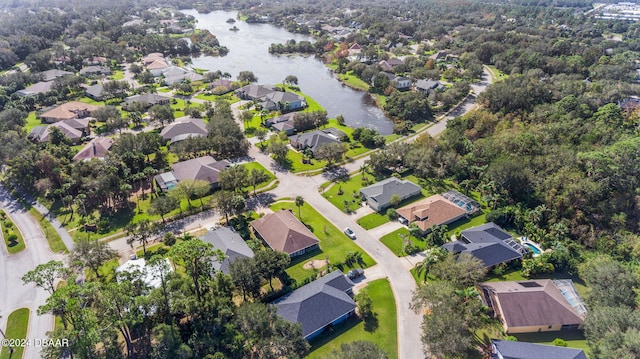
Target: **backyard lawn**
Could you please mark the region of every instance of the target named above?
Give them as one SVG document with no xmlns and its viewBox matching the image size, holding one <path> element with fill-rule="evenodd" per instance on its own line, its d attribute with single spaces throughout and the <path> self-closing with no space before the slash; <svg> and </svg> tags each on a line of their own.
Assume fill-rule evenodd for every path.
<svg viewBox="0 0 640 359">
<path fill-rule="evenodd" d="M 4 332 L 7 339 L 26 339 L 30 312 L 28 308 L 21 308 L 12 312 L 7 319 L 7 326 Z M 23 357 L 24 346 L 13 346 L 14 351 L 12 355 L 8 346 L 3 345 L 0 354 L 0 359 L 19 359 Z"/>
<path fill-rule="evenodd" d="M 311 353 L 306 357 L 311 359 L 318 358 L 325 358 L 334 350 L 338 349 L 342 343 L 349 343 L 358 340 L 370 341 L 376 344 L 385 351 L 389 359 L 396 359 L 398 356 L 396 308 L 392 290 L 387 279 L 379 279 L 369 283 L 366 288 L 373 302 L 373 310 L 376 316 L 371 320 L 363 321 L 358 318 L 352 318 L 343 324 L 335 328 L 331 334 L 324 334 L 312 341 Z"/>
<path fill-rule="evenodd" d="M 372 258 L 365 253 L 350 239 L 339 229 L 332 224 L 312 207 L 306 203 L 300 208 L 301 221 L 317 236 L 320 241 L 320 249 L 292 259 L 292 265 L 287 269 L 287 273 L 294 279 L 299 282 L 314 274 L 314 269 L 306 269 L 302 267 L 311 260 L 329 260 L 332 265 L 337 265 L 344 262 L 347 253 L 352 252 L 361 252 L 363 263 L 355 263 L 349 266 L 345 265 L 341 268 L 345 273 L 352 268 L 361 267 L 365 268 L 375 264 Z M 273 211 L 277 211 L 281 209 L 291 209 L 294 215 L 298 216 L 298 209 L 293 202 L 279 202 L 274 204 L 270 207 Z"/>
<path fill-rule="evenodd" d="M 418 247 L 420 251 L 426 250 L 426 242 L 422 239 L 417 238 L 409 234 L 409 230 L 405 227 L 403 227 L 380 238 L 380 241 L 384 244 L 395 254 L 399 257 L 407 255 L 403 250 L 403 240 L 401 236 L 407 236 L 404 238 L 408 238 L 414 246 Z"/>
<path fill-rule="evenodd" d="M 37 112 L 34 111 L 30 112 L 25 120 L 26 122 L 24 128 L 26 133 L 28 134 L 34 127 L 43 125 L 42 124 L 42 122 L 38 119 L 36 117 L 36 113 Z"/>
<path fill-rule="evenodd" d="M 323 193 L 323 196 L 337 208 L 345 211 L 346 207 L 345 200 L 348 205 L 349 211 L 357 210 L 361 204 L 359 193 L 359 189 L 364 186 L 362 178 L 362 174 L 358 174 L 345 181 L 339 181 L 332 185 L 328 190 Z M 372 179 L 374 178 L 368 174 L 367 178 Z"/>
<path fill-rule="evenodd" d="M 557 338 L 560 338 L 566 341 L 567 347 L 572 348 L 583 349 L 588 355 L 588 345 L 583 333 L 579 331 L 566 331 L 532 333 L 514 334 L 518 341 L 535 343 L 553 345 L 553 341 Z"/>
</svg>

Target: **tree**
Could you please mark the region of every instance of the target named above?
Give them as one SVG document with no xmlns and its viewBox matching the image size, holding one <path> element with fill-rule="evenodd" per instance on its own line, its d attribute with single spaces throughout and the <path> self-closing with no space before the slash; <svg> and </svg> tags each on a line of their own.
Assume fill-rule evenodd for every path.
<svg viewBox="0 0 640 359">
<path fill-rule="evenodd" d="M 361 318 L 366 321 L 369 318 L 374 315 L 373 308 L 373 303 L 372 299 L 365 288 L 358 293 L 354 298 L 357 303 L 358 312 Z"/>
<path fill-rule="evenodd" d="M 424 312 L 422 326 L 422 341 L 428 348 L 430 354 L 440 358 L 459 357 L 475 346 L 475 331 L 481 326 L 482 320 L 485 316 L 483 313 L 482 304 L 478 298 L 470 300 L 460 300 L 456 293 L 457 288 L 451 282 L 445 281 L 429 282 L 421 286 L 415 291 L 411 306 L 417 313 Z"/>
<path fill-rule="evenodd" d="M 272 154 L 274 159 L 278 164 L 282 165 L 286 164 L 287 160 L 288 149 L 285 143 L 281 142 L 277 140 L 270 140 L 267 150 L 268 153 Z"/>
<path fill-rule="evenodd" d="M 424 282 L 426 281 L 429 274 L 433 266 L 440 261 L 446 257 L 448 252 L 440 247 L 435 247 L 427 252 L 424 260 L 416 265 L 417 272 L 418 276 L 422 276 Z"/>
<path fill-rule="evenodd" d="M 590 289 L 588 299 L 588 303 L 594 307 L 614 307 L 625 306 L 635 308 L 637 305 L 637 298 L 636 291 L 639 285 L 639 281 L 637 275 L 628 267 L 610 257 L 601 255 L 588 260 L 578 268 L 580 276 L 587 284 Z"/>
<path fill-rule="evenodd" d="M 108 261 L 117 257 L 117 253 L 110 248 L 107 242 L 103 242 L 98 240 L 93 240 L 81 238 L 76 243 L 75 247 L 69 256 L 70 267 L 78 270 L 82 270 L 87 267 L 93 271 L 95 275 L 99 278 L 100 274 L 98 270 L 101 265 Z"/>
<path fill-rule="evenodd" d="M 272 283 L 272 279 L 283 274 L 290 262 L 290 257 L 285 253 L 268 249 L 255 252 L 254 258 L 257 267 L 262 276 L 269 281 L 269 284 L 272 291 L 274 290 Z"/>
<path fill-rule="evenodd" d="M 247 301 L 247 294 L 253 298 L 259 297 L 260 293 L 262 279 L 261 274 L 257 267 L 256 262 L 253 258 L 239 258 L 230 263 L 230 273 L 233 283 L 242 290 L 243 299 Z"/>
<path fill-rule="evenodd" d="M 298 79 L 296 76 L 292 75 L 287 75 L 284 81 L 285 84 L 295 85 L 298 85 Z"/>
<path fill-rule="evenodd" d="M 214 194 L 212 200 L 212 206 L 223 214 L 225 215 L 226 224 L 229 225 L 229 220 L 228 216 L 233 213 L 234 208 L 233 203 L 235 196 L 233 192 L 221 190 Z"/>
<path fill-rule="evenodd" d="M 148 208 L 148 213 L 152 215 L 160 215 L 164 224 L 165 222 L 165 215 L 180 207 L 180 201 L 176 197 L 169 195 L 163 195 L 151 200 L 149 210 Z"/>
<path fill-rule="evenodd" d="M 165 126 L 165 123 L 170 123 L 174 121 L 174 113 L 172 108 L 168 105 L 153 105 L 149 110 L 149 116 L 152 121 L 160 122 L 161 126 Z"/>
<path fill-rule="evenodd" d="M 200 199 L 201 207 L 205 206 L 204 205 L 203 203 L 203 199 L 211 190 L 211 186 L 207 181 L 201 180 L 194 180 L 193 187 L 193 194 L 195 197 Z"/>
<path fill-rule="evenodd" d="M 360 340 L 348 343 L 343 343 L 338 350 L 333 350 L 331 354 L 324 359 L 360 359 L 364 358 L 371 359 L 387 359 L 388 357 L 386 353 L 374 343 L 369 341 Z"/>
<path fill-rule="evenodd" d="M 341 160 L 347 151 L 345 144 L 338 142 L 333 142 L 320 145 L 315 152 L 315 157 L 322 160 L 327 160 L 330 165 Z"/>
<path fill-rule="evenodd" d="M 300 359 L 306 356 L 309 349 L 309 345 L 307 341 L 303 339 L 300 324 L 287 321 L 278 316 L 276 310 L 275 306 L 268 305 L 261 303 L 249 303 L 245 302 L 238 308 L 234 322 L 239 332 L 244 334 L 242 346 L 245 358 L 264 359 L 279 358 L 283 357 L 293 359 Z"/>
<path fill-rule="evenodd" d="M 192 281 L 197 302 L 202 302 L 204 293 L 207 292 L 208 284 L 213 274 L 213 260 L 222 261 L 225 256 L 220 250 L 214 249 L 212 244 L 204 242 L 198 239 L 190 239 L 192 240 L 183 241 L 173 246 L 169 252 L 170 257 L 177 261 L 184 266 L 186 272 Z"/>
<path fill-rule="evenodd" d="M 39 264 L 35 269 L 28 272 L 21 278 L 24 284 L 33 283 L 38 287 L 43 288 L 51 294 L 55 292 L 56 288 L 55 285 L 57 280 L 65 280 L 70 274 L 69 269 L 64 267 L 63 262 L 52 260 L 43 264 Z"/>
<path fill-rule="evenodd" d="M 295 199 L 295 204 L 298 208 L 298 216 L 301 221 L 301 215 L 300 211 L 302 205 L 303 206 L 305 202 L 303 197 L 301 196 L 297 196 Z"/>
<path fill-rule="evenodd" d="M 239 165 L 234 165 L 220 172 L 218 181 L 221 188 L 228 191 L 234 192 L 238 192 L 242 193 L 244 188 L 249 184 L 249 172 L 245 166 Z"/>
<path fill-rule="evenodd" d="M 397 194 L 392 194 L 390 198 L 390 202 L 391 206 L 395 208 L 396 207 L 400 204 L 401 200 L 401 197 Z"/>
<path fill-rule="evenodd" d="M 151 222 L 147 219 L 143 219 L 135 223 L 128 224 L 125 228 L 125 232 L 127 235 L 127 242 L 133 249 L 133 243 L 137 242 L 143 246 L 143 251 L 146 256 L 146 247 L 150 239 L 154 232 L 154 229 Z"/>
<path fill-rule="evenodd" d="M 258 78 L 250 71 L 240 71 L 238 77 L 238 81 L 243 82 L 253 83 L 258 81 Z"/>
<path fill-rule="evenodd" d="M 256 189 L 257 185 L 268 180 L 270 178 L 269 177 L 266 172 L 260 169 L 256 168 L 252 168 L 250 172 L 249 173 L 249 182 L 253 188 L 254 192 L 254 197 L 256 194 Z"/>
<path fill-rule="evenodd" d="M 447 256 L 433 266 L 431 272 L 438 278 L 444 281 L 449 282 L 456 286 L 464 288 L 474 285 L 486 275 L 487 270 L 482 262 L 478 259 L 469 254 L 463 253 L 456 256 L 451 254 Z"/>
<path fill-rule="evenodd" d="M 268 132 L 267 129 L 263 128 L 264 127 L 260 127 L 256 129 L 254 133 L 256 137 L 259 141 L 261 143 L 264 141 Z"/>
</svg>

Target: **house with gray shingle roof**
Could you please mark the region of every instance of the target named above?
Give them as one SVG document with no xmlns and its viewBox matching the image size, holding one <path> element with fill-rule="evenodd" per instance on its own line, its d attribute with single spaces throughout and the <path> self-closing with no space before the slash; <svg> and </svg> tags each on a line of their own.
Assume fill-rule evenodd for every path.
<svg viewBox="0 0 640 359">
<path fill-rule="evenodd" d="M 264 96 L 263 100 L 262 107 L 268 110 L 275 111 L 292 111 L 301 109 L 305 107 L 306 103 L 304 97 L 291 92 L 274 91 Z"/>
<path fill-rule="evenodd" d="M 293 147 L 299 150 L 304 150 L 308 148 L 315 154 L 315 151 L 321 146 L 325 144 L 334 143 L 340 143 L 340 140 L 335 136 L 319 130 L 315 130 L 317 131 L 313 131 L 299 134 L 289 137 L 290 143 Z"/>
<path fill-rule="evenodd" d="M 39 94 L 43 94 L 51 91 L 53 87 L 54 81 L 42 81 L 29 86 L 23 89 L 16 92 L 19 96 L 36 96 Z"/>
<path fill-rule="evenodd" d="M 150 93 L 146 93 L 144 94 L 131 96 L 126 98 L 124 101 L 125 104 L 131 104 L 135 102 L 141 103 L 148 107 L 158 104 L 163 105 L 169 104 L 170 98 L 156 94 Z"/>
<path fill-rule="evenodd" d="M 291 322 L 301 324 L 303 336 L 306 340 L 310 340 L 319 335 L 328 327 L 339 325 L 355 313 L 356 304 L 349 294 L 354 284 L 341 271 L 337 270 L 300 288 L 272 303 L 277 307 L 277 313 L 283 318 Z"/>
<path fill-rule="evenodd" d="M 254 258 L 254 252 L 250 249 L 246 243 L 234 230 L 229 227 L 219 227 L 204 234 L 200 239 L 205 242 L 210 243 L 214 246 L 215 249 L 222 251 L 225 256 L 224 260 L 220 261 L 214 259 L 213 265 L 214 269 L 221 271 L 226 274 L 230 274 L 230 264 L 234 261 L 241 258 Z"/>
<path fill-rule="evenodd" d="M 391 206 L 391 200 L 392 196 L 397 195 L 400 199 L 402 201 L 421 194 L 421 188 L 417 185 L 407 180 L 401 180 L 395 177 L 391 177 L 389 178 L 374 184 L 360 189 L 360 193 L 366 200 L 368 205 L 373 209 L 380 212 Z"/>
<path fill-rule="evenodd" d="M 274 91 L 272 86 L 259 85 L 251 84 L 242 87 L 236 90 L 236 95 L 240 98 L 244 100 L 261 100 L 266 96 Z"/>
<path fill-rule="evenodd" d="M 588 359 L 583 350 L 579 349 L 548 345 L 533 343 L 492 339 L 491 342 L 491 359 L 538 359 L 542 358 L 565 359 Z"/>
<path fill-rule="evenodd" d="M 156 182 L 163 191 L 170 189 L 176 186 L 178 182 L 185 180 L 202 180 L 210 183 L 212 190 L 219 187 L 218 179 L 220 173 L 231 165 L 227 160 L 216 161 L 212 156 L 204 156 L 193 159 L 176 163 L 171 166 L 173 171 L 155 176 Z"/>
<path fill-rule="evenodd" d="M 49 70 L 39 73 L 38 75 L 42 77 L 43 81 L 52 81 L 56 79 L 56 78 L 63 77 L 69 75 L 73 75 L 73 73 L 72 72 L 55 69 L 51 69 L 53 70 Z"/>
<path fill-rule="evenodd" d="M 170 141 L 171 144 L 184 140 L 190 137 L 202 137 L 207 135 L 208 131 L 206 125 L 202 119 L 188 117 L 179 119 L 163 128 L 159 135 L 165 140 Z"/>
<path fill-rule="evenodd" d="M 460 239 L 452 242 L 445 243 L 443 247 L 454 254 L 467 253 L 481 260 L 485 266 L 489 268 L 501 263 L 505 263 L 513 260 L 522 258 L 527 250 L 515 241 L 511 235 L 494 223 L 489 223 L 464 230 L 461 233 Z"/>
</svg>

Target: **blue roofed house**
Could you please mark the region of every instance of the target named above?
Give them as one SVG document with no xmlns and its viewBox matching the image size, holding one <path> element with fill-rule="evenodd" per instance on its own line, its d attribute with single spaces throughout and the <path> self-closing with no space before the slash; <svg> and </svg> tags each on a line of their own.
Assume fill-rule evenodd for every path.
<svg viewBox="0 0 640 359">
<path fill-rule="evenodd" d="M 491 359 L 538 359 L 542 358 L 565 359 L 588 359 L 583 350 L 579 349 L 547 345 L 533 343 L 491 339 Z"/>
<path fill-rule="evenodd" d="M 514 240 L 512 236 L 494 223 L 491 222 L 486 224 L 467 229 L 462 231 L 460 239 L 452 242 L 445 243 L 443 247 L 454 254 L 467 253 L 481 260 L 487 269 L 501 263 L 505 263 L 517 259 L 521 259 L 527 250 Z"/>
<path fill-rule="evenodd" d="M 319 335 L 327 328 L 338 325 L 346 320 L 355 313 L 356 304 L 350 295 L 354 284 L 341 271 L 337 270 L 298 289 L 272 303 L 277 307 L 277 313 L 283 318 L 291 322 L 300 323 L 303 336 L 306 340 L 310 340 Z"/>
<path fill-rule="evenodd" d="M 421 194 L 421 188 L 417 185 L 407 180 L 401 180 L 395 177 L 392 177 L 363 188 L 359 190 L 361 194 L 366 200 L 368 205 L 373 209 L 380 212 L 391 206 L 391 200 L 392 196 L 397 195 L 401 201 Z"/>
<path fill-rule="evenodd" d="M 205 242 L 210 243 L 217 249 L 223 252 L 225 258 L 221 261 L 214 259 L 213 265 L 214 269 L 218 270 L 226 274 L 230 274 L 230 264 L 236 260 L 242 258 L 253 258 L 254 253 L 248 246 L 244 240 L 233 230 L 229 227 L 220 227 L 209 231 L 199 238 Z"/>
</svg>

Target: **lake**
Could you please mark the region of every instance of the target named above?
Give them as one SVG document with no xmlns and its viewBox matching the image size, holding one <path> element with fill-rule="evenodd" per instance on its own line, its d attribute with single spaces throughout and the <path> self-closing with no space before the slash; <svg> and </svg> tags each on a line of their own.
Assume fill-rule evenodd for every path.
<svg viewBox="0 0 640 359">
<path fill-rule="evenodd" d="M 325 67 L 321 61 L 312 56 L 288 55 L 272 55 L 267 51 L 271 43 L 283 43 L 290 39 L 298 41 L 314 41 L 312 37 L 291 33 L 282 28 L 267 24 L 249 24 L 239 21 L 231 25 L 225 21 L 230 18 L 236 19 L 237 12 L 215 11 L 208 14 L 199 14 L 194 9 L 182 12 L 193 16 L 198 20 L 197 28 L 208 30 L 216 36 L 221 44 L 229 49 L 229 53 L 224 57 L 201 56 L 193 59 L 193 67 L 216 71 L 229 72 L 235 80 L 240 71 L 251 71 L 256 75 L 259 84 L 280 84 L 289 74 L 298 77 L 298 85 L 302 92 L 316 100 L 327 112 L 330 119 L 342 114 L 349 127 L 368 127 L 377 129 L 383 135 L 392 134 L 393 124 L 374 103 L 372 98 L 368 93 L 352 89 L 337 80 L 332 71 Z M 228 30 L 234 25 L 240 30 L 238 31 Z"/>
</svg>

